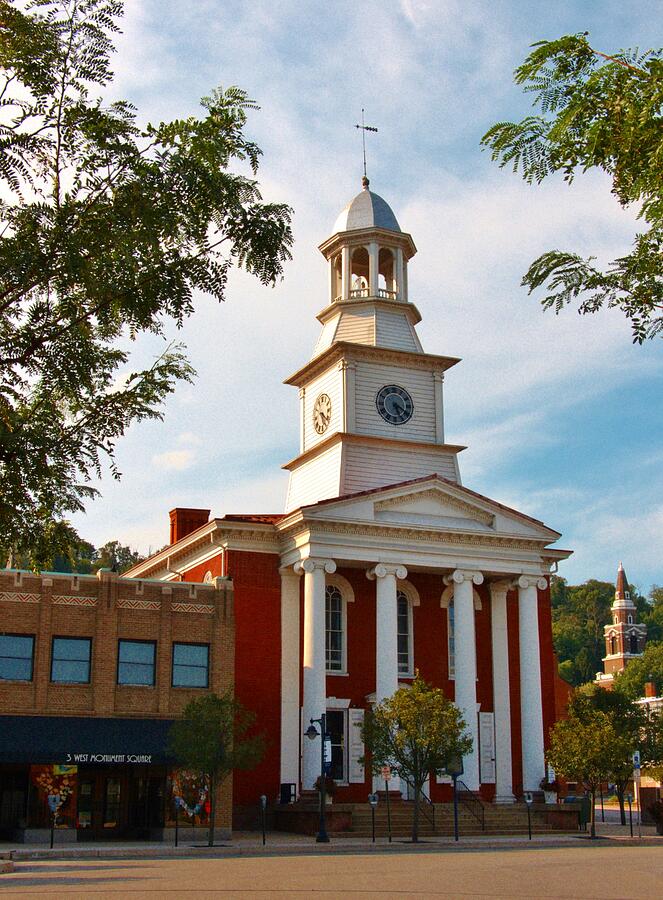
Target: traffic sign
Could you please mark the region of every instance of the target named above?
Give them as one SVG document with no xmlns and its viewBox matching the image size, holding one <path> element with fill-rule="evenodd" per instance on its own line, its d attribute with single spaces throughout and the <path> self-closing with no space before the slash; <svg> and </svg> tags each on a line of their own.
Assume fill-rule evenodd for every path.
<svg viewBox="0 0 663 900">
<path fill-rule="evenodd" d="M 387 782 L 391 780 L 392 775 L 390 766 L 385 765 L 381 767 L 381 774 L 383 779 Z"/>
<path fill-rule="evenodd" d="M 633 754 L 633 767 L 636 771 L 640 770 L 641 766 L 640 752 L 636 750 Z"/>
</svg>

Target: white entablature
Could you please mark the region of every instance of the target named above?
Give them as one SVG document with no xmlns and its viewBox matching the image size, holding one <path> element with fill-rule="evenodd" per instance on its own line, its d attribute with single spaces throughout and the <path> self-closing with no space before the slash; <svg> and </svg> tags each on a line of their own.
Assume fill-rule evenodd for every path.
<svg viewBox="0 0 663 900">
<path fill-rule="evenodd" d="M 388 204 L 368 189 L 368 179 L 363 179 L 363 190 L 348 204 L 336 221 L 334 234 L 319 247 L 329 264 L 329 302 L 318 316 L 323 328 L 312 359 L 285 382 L 300 389 L 300 443 L 298 456 L 284 466 L 291 472 L 286 507 L 288 511 L 320 500 L 437 473 L 450 480 L 461 483 L 456 454 L 464 448 L 444 443 L 443 374 L 460 360 L 424 353 L 415 328 L 421 317 L 416 307 L 408 301 L 407 264 L 417 250 L 410 235 L 403 232 Z"/>
</svg>

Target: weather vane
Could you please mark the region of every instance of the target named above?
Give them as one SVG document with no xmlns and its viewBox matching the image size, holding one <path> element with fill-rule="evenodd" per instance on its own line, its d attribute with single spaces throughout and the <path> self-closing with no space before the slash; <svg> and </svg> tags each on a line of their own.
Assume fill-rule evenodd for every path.
<svg viewBox="0 0 663 900">
<path fill-rule="evenodd" d="M 364 108 L 362 108 L 362 121 L 361 125 L 357 124 L 355 127 L 362 131 L 363 159 L 364 179 L 367 179 L 366 154 L 366 150 L 365 135 L 367 131 L 378 133 L 378 127 L 369 126 L 365 125 L 364 118 Z"/>
</svg>

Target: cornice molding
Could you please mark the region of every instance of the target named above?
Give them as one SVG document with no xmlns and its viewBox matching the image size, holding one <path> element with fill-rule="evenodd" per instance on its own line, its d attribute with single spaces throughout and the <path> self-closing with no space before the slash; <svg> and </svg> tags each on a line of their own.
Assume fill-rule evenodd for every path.
<svg viewBox="0 0 663 900">
<path fill-rule="evenodd" d="M 397 439 L 380 436 L 337 431 L 296 457 L 281 466 L 282 469 L 291 470 L 295 469 L 310 459 L 321 453 L 333 448 L 337 443 L 375 445 L 410 452 L 414 449 L 424 449 L 429 452 L 444 454 L 456 454 L 462 452 L 466 447 L 462 445 L 442 444 Z M 385 484 L 384 489 L 388 490 L 390 486 Z M 338 502 L 342 502 L 344 498 L 340 497 Z"/>
</svg>

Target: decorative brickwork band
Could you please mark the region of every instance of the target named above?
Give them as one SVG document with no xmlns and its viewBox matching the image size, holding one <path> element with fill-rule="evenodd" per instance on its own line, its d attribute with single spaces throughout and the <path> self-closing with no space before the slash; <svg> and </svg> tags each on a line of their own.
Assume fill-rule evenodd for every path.
<svg viewBox="0 0 663 900">
<path fill-rule="evenodd" d="M 116 607 L 122 609 L 127 609 L 139 611 L 142 610 L 155 611 L 160 609 L 161 605 L 160 601 L 135 600 L 133 599 L 118 599 L 116 602 Z"/>
<path fill-rule="evenodd" d="M 40 599 L 40 594 L 9 592 L 0 592 L 0 602 L 34 603 L 39 603 Z"/>
<path fill-rule="evenodd" d="M 172 602 L 171 605 L 171 609 L 173 612 L 177 612 L 199 614 L 213 614 L 215 611 L 215 606 L 198 603 Z"/>
<path fill-rule="evenodd" d="M 97 598 L 86 596 L 54 595 L 52 599 L 53 604 L 77 607 L 93 607 L 97 605 Z"/>
</svg>

